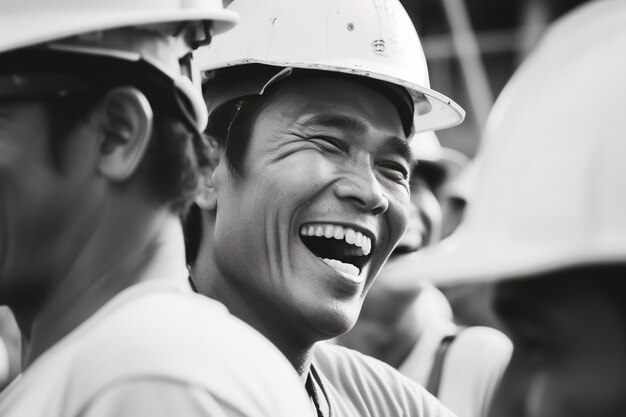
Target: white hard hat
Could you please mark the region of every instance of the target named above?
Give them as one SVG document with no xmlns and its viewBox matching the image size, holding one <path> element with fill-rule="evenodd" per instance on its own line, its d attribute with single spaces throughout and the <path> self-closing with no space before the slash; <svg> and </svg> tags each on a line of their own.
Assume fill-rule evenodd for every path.
<svg viewBox="0 0 626 417">
<path fill-rule="evenodd" d="M 2 54 L 28 47 L 44 45 L 58 51 L 119 59 L 131 62 L 138 62 L 142 60 L 153 66 L 173 81 L 176 88 L 189 100 L 195 123 L 199 129 L 203 129 L 207 119 L 205 107 L 199 91 L 187 78 L 193 71 L 177 62 L 174 70 L 164 62 L 160 62 L 157 56 L 130 43 L 126 45 L 108 45 L 104 42 L 90 41 L 66 41 L 71 37 L 126 27 L 144 27 L 153 29 L 159 25 L 183 25 L 187 23 L 199 24 L 204 29 L 203 38 L 210 40 L 209 32 L 218 33 L 230 28 L 237 20 L 236 13 L 224 9 L 220 0 L 57 0 L 5 0 L 0 6 L 0 53 Z M 176 50 L 181 52 L 181 58 L 191 50 L 182 51 L 179 44 Z M 189 27 L 183 32 L 187 35 L 198 28 Z"/>
<path fill-rule="evenodd" d="M 442 146 L 439 141 L 434 131 L 426 131 L 414 135 L 410 143 L 413 159 L 418 163 L 415 170 L 419 171 L 421 167 L 427 169 L 433 167 L 439 171 L 438 176 L 434 184 L 429 183 L 430 186 L 437 188 L 448 181 L 457 176 L 469 160 L 467 156 L 457 150 Z"/>
<path fill-rule="evenodd" d="M 213 22 L 215 32 L 222 32 L 234 24 L 238 18 L 234 12 L 223 9 L 222 0 L 54 0 L 4 0 L 0 6 L 0 52 L 21 48 L 79 34 L 116 28 L 157 24 L 170 22 L 203 21 Z"/>
<path fill-rule="evenodd" d="M 465 113 L 460 106 L 442 94 L 430 89 L 427 67 L 421 44 L 409 17 L 398 0 L 381 0 L 365 1 L 343 0 L 264 0 L 261 6 L 257 0 L 234 0 L 228 8 L 240 14 L 241 22 L 234 30 L 216 37 L 208 48 L 202 48 L 196 53 L 200 70 L 212 70 L 248 64 L 261 64 L 277 67 L 275 73 L 285 68 L 312 69 L 350 74 L 378 80 L 402 87 L 410 94 L 419 123 L 415 127 L 416 131 L 434 130 L 457 125 L 464 119 Z M 269 79 L 265 78 L 260 85 L 252 86 L 248 94 L 258 93 Z"/>
<path fill-rule="evenodd" d="M 521 278 L 560 269 L 593 264 L 626 262 L 626 120 L 624 116 L 626 92 L 626 3 L 622 0 L 590 2 L 556 24 L 505 88 L 495 105 L 487 125 L 476 192 L 463 222 L 457 232 L 440 244 L 415 254 L 415 267 L 420 273 L 439 284 Z"/>
</svg>

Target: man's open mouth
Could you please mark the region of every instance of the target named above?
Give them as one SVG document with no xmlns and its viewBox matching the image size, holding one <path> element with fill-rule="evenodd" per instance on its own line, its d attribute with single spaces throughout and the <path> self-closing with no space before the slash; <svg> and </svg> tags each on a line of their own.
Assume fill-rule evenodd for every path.
<svg viewBox="0 0 626 417">
<path fill-rule="evenodd" d="M 370 237 L 361 232 L 350 227 L 324 223 L 314 223 L 301 226 L 300 231 L 300 236 L 302 241 L 311 252 L 335 270 L 354 276 L 358 276 L 369 260 L 372 248 L 372 241 Z"/>
</svg>

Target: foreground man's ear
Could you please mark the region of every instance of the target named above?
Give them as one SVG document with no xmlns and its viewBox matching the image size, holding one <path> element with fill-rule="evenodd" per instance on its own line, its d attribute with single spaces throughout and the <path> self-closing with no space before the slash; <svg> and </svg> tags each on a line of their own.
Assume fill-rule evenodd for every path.
<svg viewBox="0 0 626 417">
<path fill-rule="evenodd" d="M 217 199 L 214 180 L 214 174 L 217 167 L 222 159 L 224 152 L 215 139 L 211 138 L 207 138 L 208 148 L 209 165 L 204 170 L 201 176 L 201 181 L 199 193 L 196 197 L 195 202 L 198 206 L 204 210 L 214 210 L 217 206 Z"/>
<path fill-rule="evenodd" d="M 144 155 L 152 134 L 154 116 L 150 104 L 144 94 L 134 87 L 120 87 L 112 90 L 107 93 L 100 107 L 100 126 L 101 134 L 100 154 L 98 169 L 101 174 L 114 181 L 124 181 L 128 179 L 134 174 Z"/>
</svg>

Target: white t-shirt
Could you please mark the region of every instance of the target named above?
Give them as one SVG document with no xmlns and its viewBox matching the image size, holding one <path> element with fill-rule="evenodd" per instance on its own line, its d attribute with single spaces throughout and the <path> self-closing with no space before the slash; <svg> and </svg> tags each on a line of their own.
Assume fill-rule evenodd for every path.
<svg viewBox="0 0 626 417">
<path fill-rule="evenodd" d="M 254 416 L 289 417 L 310 415 L 309 400 L 295 371 L 277 349 L 247 325 L 231 316 L 221 304 L 191 292 L 182 278 L 180 284 L 158 281 L 141 283 L 124 290 L 73 331 L 44 353 L 0 395 L 0 415 L 4 417 L 141 417 Z"/>
<path fill-rule="evenodd" d="M 410 380 L 383 362 L 350 349 L 322 342 L 315 345 L 310 376 L 313 381 L 316 400 L 322 415 L 326 417 L 454 417 L 453 413 L 448 410 L 435 398 L 415 382 Z"/>
<path fill-rule="evenodd" d="M 10 370 L 10 364 L 8 351 L 4 341 L 0 338 L 0 388 L 6 384 L 9 378 Z"/>
<path fill-rule="evenodd" d="M 417 298 L 417 324 L 420 329 L 417 343 L 404 361 L 398 368 L 400 372 L 416 382 L 426 386 L 430 376 L 437 351 L 443 338 L 449 335 L 457 334 L 446 354 L 441 372 L 438 396 L 440 401 L 461 417 L 486 417 L 494 393 L 511 358 L 513 346 L 509 339 L 499 331 L 486 327 L 469 327 L 461 330 L 452 322 L 451 314 L 442 314 L 441 302 L 448 302 L 435 294 L 440 292 L 433 287 Z"/>
</svg>

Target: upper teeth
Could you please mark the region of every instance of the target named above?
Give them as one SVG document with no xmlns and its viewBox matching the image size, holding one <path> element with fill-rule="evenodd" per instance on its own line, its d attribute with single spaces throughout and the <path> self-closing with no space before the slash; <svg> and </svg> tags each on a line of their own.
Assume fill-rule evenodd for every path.
<svg viewBox="0 0 626 417">
<path fill-rule="evenodd" d="M 371 251 L 371 239 L 360 232 L 348 227 L 330 224 L 316 224 L 314 225 L 302 226 L 300 232 L 302 236 L 313 236 L 329 238 L 333 238 L 339 240 L 345 240 L 346 243 L 361 248 L 362 254 L 367 256 Z"/>
</svg>

